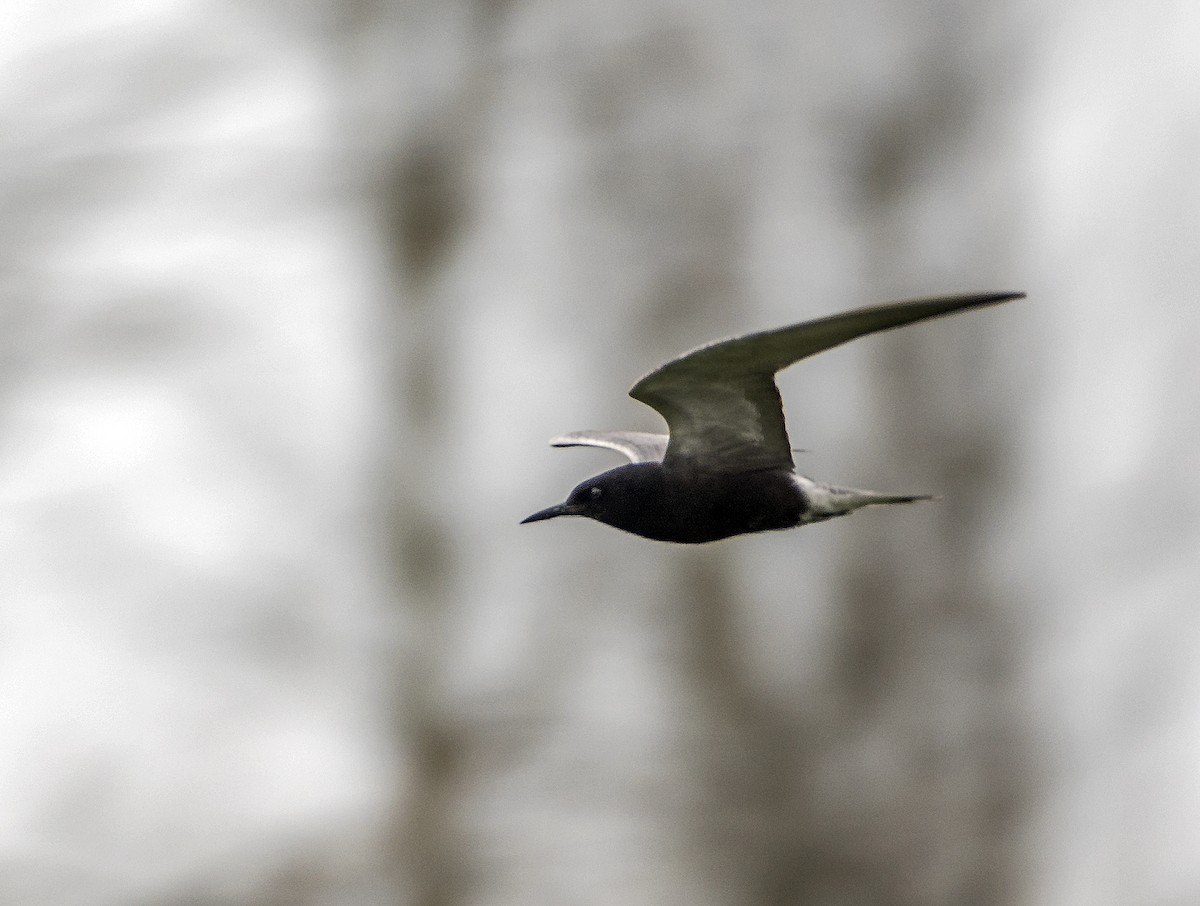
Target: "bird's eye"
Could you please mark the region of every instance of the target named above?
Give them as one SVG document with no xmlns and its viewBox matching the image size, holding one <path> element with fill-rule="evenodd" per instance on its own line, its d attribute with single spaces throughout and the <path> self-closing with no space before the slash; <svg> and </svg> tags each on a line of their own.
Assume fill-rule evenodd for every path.
<svg viewBox="0 0 1200 906">
<path fill-rule="evenodd" d="M 602 489 L 598 486 L 594 486 L 589 489 L 589 495 L 592 500 L 599 500 L 602 496 Z"/>
</svg>

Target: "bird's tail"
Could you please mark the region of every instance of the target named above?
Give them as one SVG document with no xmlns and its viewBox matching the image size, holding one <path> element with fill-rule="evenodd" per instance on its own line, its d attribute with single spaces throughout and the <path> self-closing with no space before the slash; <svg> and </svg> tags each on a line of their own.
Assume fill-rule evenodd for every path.
<svg viewBox="0 0 1200 906">
<path fill-rule="evenodd" d="M 800 476 L 796 477 L 808 500 L 811 512 L 810 520 L 819 520 L 847 514 L 853 511 L 867 506 L 901 504 L 938 499 L 935 495 L 921 494 L 898 495 L 860 489 L 847 488 L 825 485 Z"/>
</svg>

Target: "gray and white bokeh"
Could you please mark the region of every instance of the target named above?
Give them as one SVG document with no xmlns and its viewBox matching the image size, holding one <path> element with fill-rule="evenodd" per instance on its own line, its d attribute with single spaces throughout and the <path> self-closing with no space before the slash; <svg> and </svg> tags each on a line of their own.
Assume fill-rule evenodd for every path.
<svg viewBox="0 0 1200 906">
<path fill-rule="evenodd" d="M 1200 9 L 1162 0 L 1125 8 L 1087 3 L 673 2 L 122 3 L 13 3 L 1 13 L 0 190 L 3 196 L 0 443 L 0 902 L 28 904 L 1037 904 L 1123 906 L 1200 900 L 1200 477 L 1193 448 L 1200 429 L 1200 174 Z M 647 369 L 703 341 L 907 296 L 1014 288 L 1029 300 L 871 338 L 804 363 L 780 378 L 800 470 L 831 482 L 942 495 L 940 502 L 692 549 L 653 544 L 582 520 L 516 525 L 616 459 L 600 450 L 550 450 L 546 438 L 572 429 L 661 426 L 624 392 Z"/>
</svg>

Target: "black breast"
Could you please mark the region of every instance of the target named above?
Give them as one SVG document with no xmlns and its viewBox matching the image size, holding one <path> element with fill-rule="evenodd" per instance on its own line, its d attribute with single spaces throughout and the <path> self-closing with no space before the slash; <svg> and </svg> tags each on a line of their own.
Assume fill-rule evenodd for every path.
<svg viewBox="0 0 1200 906">
<path fill-rule="evenodd" d="M 663 497 L 654 517 L 634 531 L 657 540 L 685 543 L 703 543 L 741 534 L 794 527 L 799 523 L 805 506 L 804 496 L 789 472 L 773 469 L 739 474 L 705 473 L 667 474 Z"/>
</svg>

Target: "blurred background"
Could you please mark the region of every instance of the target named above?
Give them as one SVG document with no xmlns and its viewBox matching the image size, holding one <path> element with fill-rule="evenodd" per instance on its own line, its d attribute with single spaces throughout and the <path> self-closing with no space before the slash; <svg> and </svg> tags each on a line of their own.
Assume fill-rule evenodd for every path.
<svg viewBox="0 0 1200 906">
<path fill-rule="evenodd" d="M 850 904 L 1184 904 L 1200 902 L 1200 365 L 1200 54 L 1200 5 L 1185 3 L 640 0 L 45 2 L 13 0 L 0 15 L 0 255 L 0 902 L 16 904 L 416 904 Z M 547 437 L 578 428 L 660 428 L 659 417 L 624 394 L 647 369 L 701 342 L 912 295 L 1025 289 L 1030 300 L 871 338 L 804 363 L 780 378 L 801 471 L 835 483 L 943 495 L 941 502 L 689 549 L 647 542 L 584 520 L 516 525 L 618 458 L 601 450 L 551 451 Z"/>
</svg>

